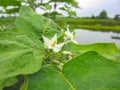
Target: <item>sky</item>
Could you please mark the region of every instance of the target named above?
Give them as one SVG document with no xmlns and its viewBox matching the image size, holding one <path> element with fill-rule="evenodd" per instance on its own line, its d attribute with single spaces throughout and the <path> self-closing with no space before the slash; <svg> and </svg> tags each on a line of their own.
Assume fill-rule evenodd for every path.
<svg viewBox="0 0 120 90">
<path fill-rule="evenodd" d="M 99 13 L 103 10 L 106 10 L 108 15 L 108 17 L 113 17 L 117 14 L 120 14 L 120 0 L 75 0 L 80 4 L 78 5 L 82 8 L 81 9 L 77 9 L 77 15 L 81 17 L 89 16 L 93 15 L 92 14 L 96 16 L 100 14 Z"/>
<path fill-rule="evenodd" d="M 108 17 L 109 17 L 113 18 L 116 14 L 120 14 L 120 0 L 75 0 L 80 4 L 78 5 L 82 8 L 81 9 L 77 9 L 76 12 L 77 12 L 77 16 L 82 17 L 92 16 L 92 14 L 96 16 L 100 15 L 99 14 L 102 10 L 106 10 L 108 15 Z M 41 13 L 41 11 L 39 10 L 37 11 Z"/>
</svg>

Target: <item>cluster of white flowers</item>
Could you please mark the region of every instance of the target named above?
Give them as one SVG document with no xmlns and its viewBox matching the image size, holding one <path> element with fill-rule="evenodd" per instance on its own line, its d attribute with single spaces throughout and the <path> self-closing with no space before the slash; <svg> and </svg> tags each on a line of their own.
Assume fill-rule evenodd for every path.
<svg viewBox="0 0 120 90">
<path fill-rule="evenodd" d="M 55 52 L 59 52 L 63 46 L 64 44 L 64 42 L 59 44 L 57 44 L 57 35 L 55 34 L 53 38 L 50 40 L 46 37 L 44 36 L 42 36 L 44 41 L 44 47 L 47 49 L 51 49 Z"/>
<path fill-rule="evenodd" d="M 55 52 L 59 52 L 61 50 L 65 43 L 71 42 L 76 43 L 78 43 L 74 40 L 75 36 L 75 33 L 74 32 L 70 32 L 68 28 L 67 26 L 67 31 L 63 32 L 64 33 L 64 37 L 63 35 L 64 42 L 59 44 L 57 44 L 57 34 L 53 35 L 55 36 L 50 39 L 46 38 L 48 37 L 42 36 L 43 38 L 44 43 L 44 47 L 47 49 L 51 49 Z"/>
<path fill-rule="evenodd" d="M 74 39 L 76 36 L 74 32 L 70 32 L 69 28 L 67 26 L 67 31 L 64 32 L 64 37 L 63 37 L 65 42 L 72 42 L 77 44 L 77 43 Z"/>
</svg>

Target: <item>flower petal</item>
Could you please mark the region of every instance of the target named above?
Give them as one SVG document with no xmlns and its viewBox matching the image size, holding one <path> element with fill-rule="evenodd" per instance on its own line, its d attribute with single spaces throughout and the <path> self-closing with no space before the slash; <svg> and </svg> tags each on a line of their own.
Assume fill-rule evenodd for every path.
<svg viewBox="0 0 120 90">
<path fill-rule="evenodd" d="M 73 43 L 77 44 L 79 43 L 75 40 L 72 40 Z"/>
<path fill-rule="evenodd" d="M 44 36 L 42 36 L 44 41 L 44 44 L 45 48 L 50 49 L 51 49 L 55 52 L 59 52 L 63 46 L 64 44 L 65 43 L 57 44 L 57 34 L 55 34 L 53 38 L 50 40 L 46 37 Z"/>
<path fill-rule="evenodd" d="M 57 40 L 57 34 L 55 34 L 53 38 L 50 40 L 52 44 L 54 42 Z M 58 42 L 56 42 L 56 43 L 57 43 Z"/>
<path fill-rule="evenodd" d="M 49 48 L 48 47 L 50 44 L 50 40 L 46 37 L 42 35 L 44 43 L 45 48 Z"/>
<path fill-rule="evenodd" d="M 66 43 L 71 42 L 76 43 L 76 44 L 78 43 L 74 40 L 75 36 L 75 32 L 70 32 L 69 28 L 67 26 L 67 31 L 64 32 L 64 34 L 65 34 L 63 38 Z"/>
<path fill-rule="evenodd" d="M 65 43 L 60 43 L 62 44 L 57 44 L 56 47 L 53 48 L 54 53 L 55 52 L 59 52 L 62 48 L 64 44 Z"/>
</svg>

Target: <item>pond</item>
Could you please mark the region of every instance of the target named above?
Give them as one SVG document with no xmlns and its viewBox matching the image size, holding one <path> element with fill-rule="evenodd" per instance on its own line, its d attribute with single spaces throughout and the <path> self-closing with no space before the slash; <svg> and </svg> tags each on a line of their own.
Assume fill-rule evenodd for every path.
<svg viewBox="0 0 120 90">
<path fill-rule="evenodd" d="M 85 29 L 75 29 L 76 34 L 76 38 L 75 38 L 78 42 L 80 44 L 87 44 L 98 43 L 103 42 L 101 43 L 112 42 L 116 43 L 117 47 L 119 47 L 120 49 L 120 33 L 108 32 L 93 31 L 92 31 Z"/>
</svg>

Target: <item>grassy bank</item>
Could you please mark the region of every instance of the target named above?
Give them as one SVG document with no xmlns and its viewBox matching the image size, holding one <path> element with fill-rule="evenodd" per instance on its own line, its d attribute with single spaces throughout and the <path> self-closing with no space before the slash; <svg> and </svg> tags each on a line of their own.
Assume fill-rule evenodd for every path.
<svg viewBox="0 0 120 90">
<path fill-rule="evenodd" d="M 79 28 L 92 30 L 107 31 L 120 32 L 120 20 L 118 21 L 116 21 L 112 19 L 104 19 L 106 20 L 96 19 L 82 18 L 68 18 L 62 17 L 64 18 L 56 18 L 55 21 L 62 27 L 67 24 L 69 24 L 72 28 L 79 29 Z M 7 17 L 9 18 L 0 18 L 0 26 L 4 26 L 8 26 L 13 24 L 16 18 L 12 17 Z M 0 27 L 1 28 L 3 27 Z"/>
<path fill-rule="evenodd" d="M 58 18 L 57 17 L 56 22 L 60 24 L 58 25 L 63 25 L 64 22 L 64 24 L 68 24 L 73 28 L 80 29 L 78 28 L 87 29 L 94 30 L 107 31 L 120 32 L 120 21 L 116 21 L 112 19 L 107 19 L 103 20 L 99 19 L 95 19 L 81 18 Z"/>
</svg>

